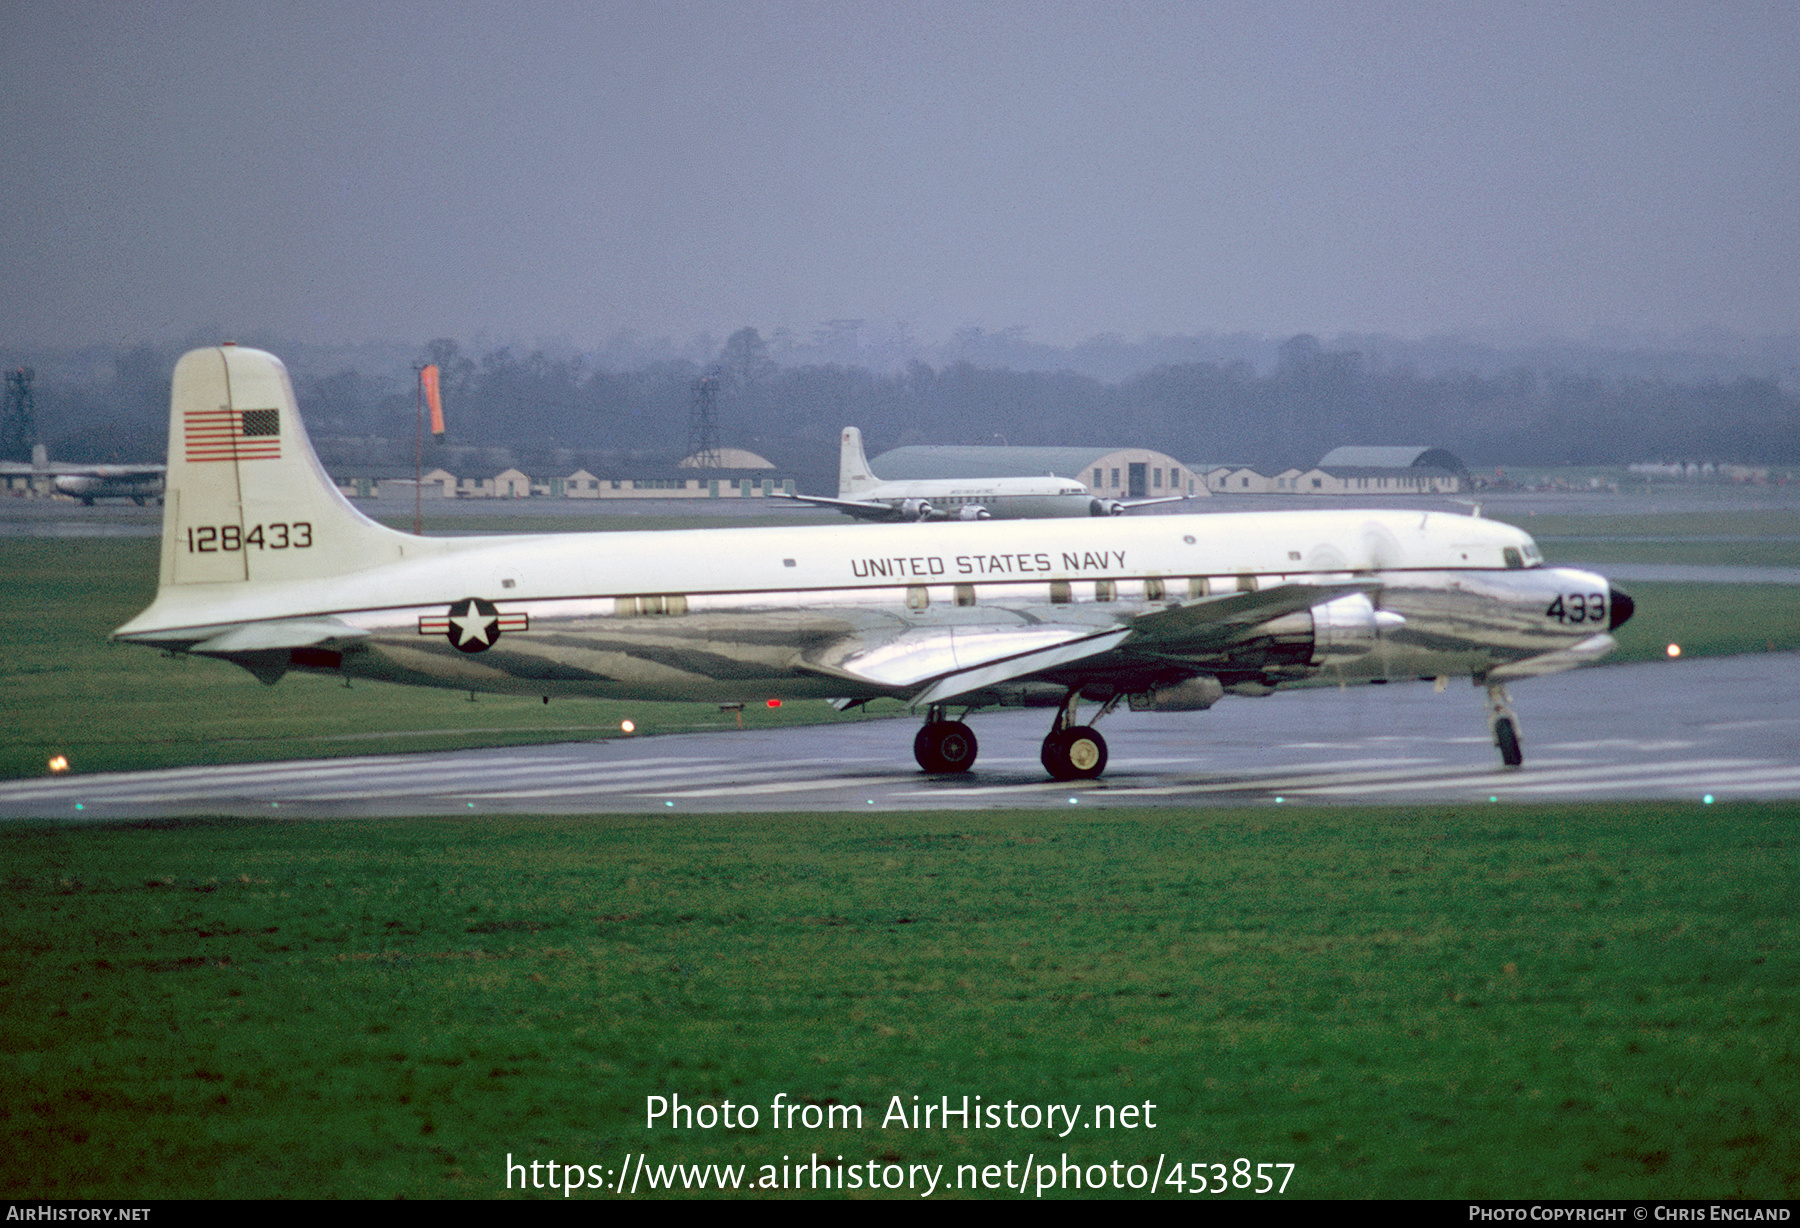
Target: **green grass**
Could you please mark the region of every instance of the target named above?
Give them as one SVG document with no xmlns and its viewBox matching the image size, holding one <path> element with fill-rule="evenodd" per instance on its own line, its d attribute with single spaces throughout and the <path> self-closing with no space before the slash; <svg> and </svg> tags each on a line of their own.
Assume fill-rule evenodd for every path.
<svg viewBox="0 0 1800 1228">
<path fill-rule="evenodd" d="M 1551 563 L 1574 560 L 1589 564 L 1641 563 L 1733 566 L 1800 567 L 1800 509 L 1749 509 L 1738 512 L 1653 514 L 1632 516 L 1588 515 L 1495 515 L 1533 534 Z"/>
<path fill-rule="evenodd" d="M 1685 658 L 1800 650 L 1800 586 L 1765 584 L 1723 585 L 1632 581 L 1621 585 L 1632 597 L 1636 607 L 1631 621 L 1613 632 L 1620 647 L 1605 659 L 1609 663 L 1666 659 L 1668 645 L 1679 645 Z"/>
<path fill-rule="evenodd" d="M 1800 536 L 1800 508 L 1748 508 L 1711 512 L 1653 513 L 1626 515 L 1604 514 L 1513 514 L 1496 510 L 1488 517 L 1518 526 L 1537 536 L 1560 537 L 1675 537 L 1686 536 L 1776 538 Z"/>
<path fill-rule="evenodd" d="M 744 817 L 488 819 L 336 823 L 192 822 L 0 828 L 0 1174 L 8 1198 L 504 1196 L 506 1158 L 616 1167 L 632 1152 L 660 1164 L 779 1163 L 784 1157 L 903 1164 L 1083 1163 L 1294 1163 L 1289 1196 L 1431 1198 L 1793 1198 L 1800 1195 L 1800 927 L 1795 910 L 1795 805 L 1561 806 Z M 1153 1105 L 1154 1130 L 905 1130 L 880 1124 L 891 1100 L 971 1095 L 993 1104 Z M 647 1096 L 761 1107 L 757 1130 L 645 1128 Z M 771 1130 L 767 1106 L 776 1097 L 864 1108 L 863 1128 Z"/>
</svg>

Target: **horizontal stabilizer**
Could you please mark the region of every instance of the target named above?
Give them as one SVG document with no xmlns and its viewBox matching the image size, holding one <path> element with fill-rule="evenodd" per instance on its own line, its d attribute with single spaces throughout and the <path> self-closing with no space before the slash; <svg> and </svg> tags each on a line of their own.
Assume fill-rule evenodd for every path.
<svg viewBox="0 0 1800 1228">
<path fill-rule="evenodd" d="M 193 645 L 189 651 L 205 655 L 226 656 L 255 652 L 311 647 L 334 641 L 349 641 L 369 637 L 369 632 L 334 619 L 293 619 L 249 624 L 232 628 Z"/>
</svg>

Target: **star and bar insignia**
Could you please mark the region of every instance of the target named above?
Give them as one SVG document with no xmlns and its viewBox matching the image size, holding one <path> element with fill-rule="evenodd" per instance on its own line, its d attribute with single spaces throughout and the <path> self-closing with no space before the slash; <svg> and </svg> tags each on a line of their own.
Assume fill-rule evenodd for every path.
<svg viewBox="0 0 1800 1228">
<path fill-rule="evenodd" d="M 529 616 L 522 612 L 501 613 L 492 602 L 472 597 L 452 604 L 446 615 L 428 615 L 419 617 L 418 628 L 420 635 L 444 634 L 453 646 L 466 653 L 480 652 L 490 647 L 507 631 L 525 631 L 529 629 Z"/>
</svg>

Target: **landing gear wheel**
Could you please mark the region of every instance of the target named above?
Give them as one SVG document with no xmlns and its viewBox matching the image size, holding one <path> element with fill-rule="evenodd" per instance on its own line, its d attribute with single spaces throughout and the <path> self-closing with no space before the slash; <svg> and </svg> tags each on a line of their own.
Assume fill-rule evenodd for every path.
<svg viewBox="0 0 1800 1228">
<path fill-rule="evenodd" d="M 1508 767 L 1521 767 L 1523 757 L 1518 738 L 1515 721 L 1510 717 L 1503 716 L 1496 719 L 1493 726 L 1494 740 L 1499 751 L 1504 765 Z"/>
<path fill-rule="evenodd" d="M 1078 726 L 1054 731 L 1045 738 L 1042 745 L 1041 762 L 1052 778 L 1059 780 L 1092 779 L 1104 772 L 1108 757 L 1106 742 L 1092 727 Z"/>
<path fill-rule="evenodd" d="M 1489 723 L 1494 742 L 1506 767 L 1516 768 L 1522 765 L 1523 758 L 1520 743 L 1517 717 L 1510 704 L 1510 698 L 1504 685 L 1490 682 L 1487 687 L 1488 695 Z"/>
<path fill-rule="evenodd" d="M 914 750 L 915 758 L 924 771 L 935 774 L 943 774 L 965 772 L 974 764 L 979 746 L 973 731 L 961 721 L 932 721 L 923 726 L 915 737 Z"/>
</svg>

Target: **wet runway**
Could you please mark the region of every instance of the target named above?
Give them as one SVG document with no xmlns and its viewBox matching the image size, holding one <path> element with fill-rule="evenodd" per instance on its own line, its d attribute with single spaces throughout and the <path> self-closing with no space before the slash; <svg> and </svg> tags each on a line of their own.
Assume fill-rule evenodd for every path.
<svg viewBox="0 0 1800 1228">
<path fill-rule="evenodd" d="M 1429 683 L 1292 692 L 1261 699 L 1228 698 L 1206 713 L 1112 714 L 1100 727 L 1111 747 L 1111 763 L 1100 781 L 1050 782 L 1038 763 L 1038 746 L 1053 714 L 1048 710 L 977 713 L 970 722 L 982 745 L 974 770 L 962 776 L 927 777 L 912 761 L 913 720 L 875 720 L 820 727 L 682 735 L 522 748 L 199 768 L 0 783 L 0 816 L 72 819 L 214 815 L 359 818 L 396 815 L 506 813 L 654 813 L 966 809 L 1003 807 L 1329 804 L 1579 800 L 1800 798 L 1800 653 L 1592 668 L 1517 684 L 1510 688 L 1522 721 L 1526 759 L 1522 770 L 1502 770 L 1486 733 L 1483 692 L 1462 679 L 1438 694 Z"/>
</svg>

